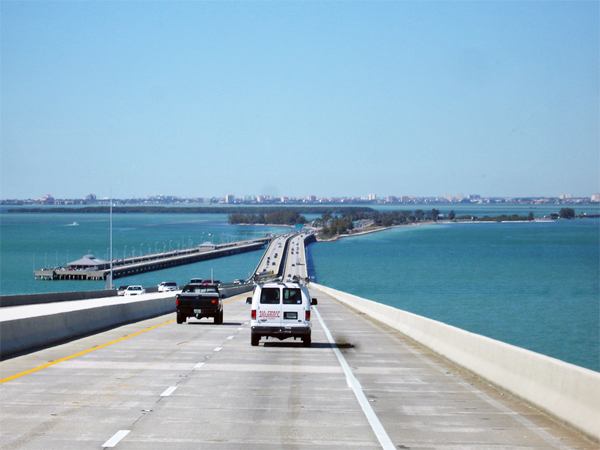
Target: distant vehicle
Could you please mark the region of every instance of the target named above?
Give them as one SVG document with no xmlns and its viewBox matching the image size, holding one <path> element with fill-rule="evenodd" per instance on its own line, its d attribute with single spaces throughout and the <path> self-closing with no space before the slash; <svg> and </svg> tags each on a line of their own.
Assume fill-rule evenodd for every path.
<svg viewBox="0 0 600 450">
<path fill-rule="evenodd" d="M 295 339 L 300 338 L 305 347 L 311 346 L 311 305 L 317 305 L 317 299 L 311 299 L 307 288 L 297 283 L 279 283 L 267 283 L 263 285 L 257 285 L 252 296 L 247 298 L 246 302 L 251 305 L 251 346 L 258 346 L 261 337 L 273 337 L 281 340 L 292 337 Z"/>
<path fill-rule="evenodd" d="M 174 291 L 178 290 L 178 286 L 176 282 L 166 282 L 162 281 L 158 286 L 158 292 L 165 292 Z"/>
<path fill-rule="evenodd" d="M 203 279 L 199 278 L 192 278 L 189 283 L 190 284 L 201 284 L 203 283 Z"/>
<path fill-rule="evenodd" d="M 117 292 L 118 296 L 124 296 L 125 292 L 125 291 L 128 287 L 128 285 L 124 285 L 119 287 Z"/>
<path fill-rule="evenodd" d="M 238 284 L 244 284 L 245 282 L 245 280 L 241 279 L 236 279 L 235 281 L 234 279 L 234 284 L 240 285 Z"/>
<path fill-rule="evenodd" d="M 132 285 L 127 287 L 124 293 L 124 296 L 126 296 L 141 295 L 146 293 L 145 289 L 140 285 Z"/>
</svg>

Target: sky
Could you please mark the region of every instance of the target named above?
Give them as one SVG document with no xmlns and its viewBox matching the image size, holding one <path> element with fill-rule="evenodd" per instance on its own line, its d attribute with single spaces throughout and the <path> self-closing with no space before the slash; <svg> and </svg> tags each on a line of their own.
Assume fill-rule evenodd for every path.
<svg viewBox="0 0 600 450">
<path fill-rule="evenodd" d="M 567 194 L 584 198 L 600 191 L 599 1 L 502 1 L 18 1 L 0 1 L 0 70 L 1 96 L 0 199 L 34 199 L 50 194 L 56 198 L 82 198 L 91 193 L 99 197 L 128 198 L 162 195 L 189 197 L 259 196 L 320 197 L 479 195 L 497 197 L 556 196 Z"/>
</svg>

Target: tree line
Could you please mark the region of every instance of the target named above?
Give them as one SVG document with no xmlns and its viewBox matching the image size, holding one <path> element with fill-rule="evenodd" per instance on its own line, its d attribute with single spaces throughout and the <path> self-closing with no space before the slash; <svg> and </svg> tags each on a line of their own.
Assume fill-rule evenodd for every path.
<svg viewBox="0 0 600 450">
<path fill-rule="evenodd" d="M 266 213 L 262 211 L 256 213 L 240 214 L 242 213 L 230 214 L 228 217 L 228 224 L 262 224 L 285 225 L 289 225 L 291 226 L 299 224 L 304 224 L 308 221 L 304 216 L 300 215 L 298 211 L 294 210 L 281 210 L 279 211 Z"/>
</svg>

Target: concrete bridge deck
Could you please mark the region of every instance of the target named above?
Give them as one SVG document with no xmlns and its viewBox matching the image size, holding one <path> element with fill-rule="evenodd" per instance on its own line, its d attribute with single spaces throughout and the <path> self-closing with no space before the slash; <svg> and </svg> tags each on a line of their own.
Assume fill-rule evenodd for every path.
<svg viewBox="0 0 600 450">
<path fill-rule="evenodd" d="M 597 445 L 530 406 L 474 377 L 392 330 L 348 308 L 322 292 L 310 290 L 320 303 L 313 317 L 313 346 L 305 349 L 300 342 L 269 340 L 256 347 L 250 346 L 249 307 L 242 296 L 227 300 L 223 326 L 206 319 L 177 326 L 174 313 L 132 324 L 0 363 L 0 448 L 5 449 L 182 449 L 391 449 L 456 449 L 467 450 L 512 449 L 600 449 Z"/>
</svg>

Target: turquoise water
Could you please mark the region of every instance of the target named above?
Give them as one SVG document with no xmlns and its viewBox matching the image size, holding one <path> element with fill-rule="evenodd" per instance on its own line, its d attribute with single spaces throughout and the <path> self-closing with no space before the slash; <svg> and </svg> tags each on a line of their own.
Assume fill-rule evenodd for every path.
<svg viewBox="0 0 600 450">
<path fill-rule="evenodd" d="M 8 213 L 2 215 L 0 226 L 1 263 L 0 268 L 0 295 L 73 291 L 105 289 L 105 281 L 43 281 L 34 279 L 33 270 L 42 268 L 64 266 L 90 253 L 101 259 L 108 259 L 110 251 L 109 217 L 105 214 L 56 214 Z M 257 226 L 228 226 L 226 214 L 113 214 L 113 258 L 120 258 L 172 249 L 180 249 L 195 246 L 208 241 L 220 243 L 264 236 L 269 233 L 283 234 L 289 228 Z M 216 279 L 231 281 L 238 278 L 246 278 L 254 269 L 262 256 L 261 252 L 251 252 L 244 254 L 116 279 L 115 284 L 140 284 L 153 287 L 163 281 L 175 281 L 183 285 L 193 277 L 210 278 L 212 270 Z"/>
<path fill-rule="evenodd" d="M 599 245 L 599 221 L 595 219 L 535 223 L 445 224 L 399 227 L 388 231 L 326 243 L 317 243 L 309 246 L 309 254 L 319 283 L 430 318 L 600 372 Z"/>
<path fill-rule="evenodd" d="M 530 223 L 442 224 L 401 227 L 378 233 L 309 246 L 310 267 L 320 283 L 396 307 L 600 372 L 599 250 L 600 219 L 580 220 Z M 62 266 L 89 253 L 105 259 L 109 251 L 109 217 L 101 214 L 56 214 L 2 213 L 0 223 L 0 291 L 1 295 L 105 289 L 105 282 L 79 281 L 43 281 L 34 279 L 32 270 L 47 266 Z M 288 227 L 228 226 L 226 214 L 113 214 L 113 257 L 130 255 L 197 245 L 208 240 L 217 243 L 288 232 Z M 151 287 L 167 280 L 183 284 L 193 277 L 209 278 L 212 270 L 216 279 L 224 281 L 247 277 L 259 263 L 262 252 L 244 254 L 118 279 L 115 284 L 140 284 Z M 472 214 L 528 214 L 530 207 L 501 206 L 490 213 L 489 205 L 458 205 L 457 214 L 467 210 Z M 533 213 L 539 217 L 561 209 L 545 206 Z M 596 207 L 575 208 L 577 212 L 598 213 Z"/>
</svg>

